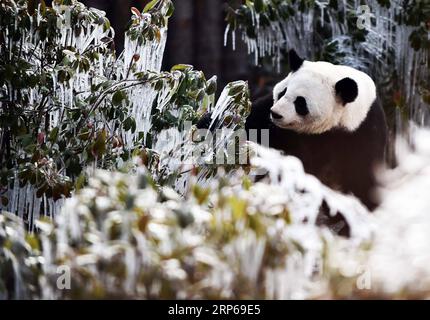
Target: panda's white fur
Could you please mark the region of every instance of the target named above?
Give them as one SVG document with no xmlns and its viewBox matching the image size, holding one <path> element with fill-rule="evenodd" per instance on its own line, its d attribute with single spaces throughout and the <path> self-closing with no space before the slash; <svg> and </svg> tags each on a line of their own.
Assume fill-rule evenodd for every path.
<svg viewBox="0 0 430 320">
<path fill-rule="evenodd" d="M 337 65 L 322 61 L 314 62 L 305 60 L 299 69 L 291 73 L 282 81 L 276 85 L 273 92 L 274 104 L 271 110 L 282 116 L 282 119 L 272 119 L 273 123 L 282 128 L 291 129 L 298 132 L 312 134 L 319 134 L 327 131 L 333 128 L 343 128 L 349 131 L 355 131 L 360 125 L 366 117 L 369 110 L 376 98 L 376 87 L 374 81 L 365 73 L 347 66 Z M 358 95 L 354 101 L 344 105 L 340 99 L 336 96 L 335 87 L 336 83 L 347 77 L 352 79 L 357 83 L 358 91 Z M 306 117 L 302 117 L 296 113 L 294 103 L 297 96 L 303 96 L 306 100 L 309 113 Z M 286 94 L 279 98 L 279 94 L 285 90 L 287 88 Z"/>
</svg>

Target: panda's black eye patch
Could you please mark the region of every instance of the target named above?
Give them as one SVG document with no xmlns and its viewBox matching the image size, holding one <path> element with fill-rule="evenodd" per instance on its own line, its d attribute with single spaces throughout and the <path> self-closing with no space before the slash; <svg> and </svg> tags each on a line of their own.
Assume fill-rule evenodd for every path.
<svg viewBox="0 0 430 320">
<path fill-rule="evenodd" d="M 309 110 L 307 106 L 307 103 L 305 98 L 301 96 L 298 96 L 294 102 L 296 113 L 301 116 L 305 116 L 309 114 Z"/>
<path fill-rule="evenodd" d="M 283 97 L 286 93 L 287 89 L 287 86 L 284 90 L 279 93 L 277 98 L 278 100 Z"/>
</svg>

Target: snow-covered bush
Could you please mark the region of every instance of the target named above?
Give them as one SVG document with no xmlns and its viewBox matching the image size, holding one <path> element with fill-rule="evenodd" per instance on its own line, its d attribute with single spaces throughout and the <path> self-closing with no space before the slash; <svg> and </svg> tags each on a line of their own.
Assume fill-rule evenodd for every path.
<svg viewBox="0 0 430 320">
<path fill-rule="evenodd" d="M 399 166 L 391 171 L 385 172 L 382 177 L 383 188 L 381 190 L 381 194 L 384 201 L 380 207 L 375 213 L 375 225 L 377 232 L 372 243 L 372 249 L 369 253 L 368 264 L 372 274 L 372 283 L 375 294 L 381 293 L 389 297 L 405 297 L 430 298 L 430 235 L 428 231 L 430 227 L 430 203 L 428 195 L 430 188 L 430 131 L 413 127 L 411 138 L 412 148 L 403 140 L 399 138 L 398 154 Z"/>
<path fill-rule="evenodd" d="M 0 216 L 0 300 L 9 299 L 28 299 L 41 296 L 41 287 L 40 283 L 43 277 L 41 267 L 42 259 L 39 248 L 39 240 L 33 235 L 28 234 L 21 219 L 11 214 L 3 213 Z"/>
<path fill-rule="evenodd" d="M 254 168 L 270 170 L 266 181 L 253 183 L 248 175 L 241 171 L 229 174 L 220 172 L 218 177 L 203 187 L 198 183 L 191 183 L 184 197 L 168 187 L 157 187 L 146 169 L 140 168 L 140 174 L 134 176 L 97 170 L 87 186 L 66 202 L 54 224 L 48 221 L 39 222 L 40 232 L 36 241 L 39 251 L 16 252 L 3 263 L 11 263 L 17 259 L 26 259 L 24 264 L 15 264 L 15 276 L 8 276 L 9 282 L 3 285 L 3 296 L 10 298 L 28 297 L 41 298 L 243 298 L 311 298 L 323 294 L 328 282 L 324 270 L 326 250 L 339 237 L 323 226 L 317 226 L 317 217 L 324 200 L 328 203 L 332 214 L 343 213 L 351 231 L 350 245 L 355 247 L 368 241 L 370 234 L 366 226 L 367 212 L 356 199 L 336 193 L 322 185 L 317 179 L 304 173 L 301 163 L 295 158 L 281 156 L 278 152 L 257 147 L 257 156 L 253 157 Z M 13 288 L 30 266 L 40 273 L 37 289 L 16 293 Z M 66 270 L 70 279 L 70 290 L 58 290 L 59 270 Z M 38 256 L 28 260 L 29 252 L 39 252 Z M 17 238 L 25 244 L 25 236 Z M 36 267 L 29 262 L 40 262 Z M 6 239 L 15 239 L 10 234 Z"/>
<path fill-rule="evenodd" d="M 399 154 L 399 168 L 382 171 L 382 206 L 371 216 L 357 200 L 328 189 L 312 176 L 306 175 L 297 159 L 279 155 L 276 151 L 256 147 L 252 169 L 267 170 L 267 177 L 254 183 L 251 175 L 239 171 L 221 174 L 202 188 L 194 175 L 183 197 L 169 187 L 157 187 L 145 167 L 139 167 L 137 176 L 97 170 L 87 186 L 67 201 L 55 223 L 48 220 L 39 222 L 41 231 L 36 237 L 26 234 L 19 219 L 0 215 L 0 269 L 2 273 L 0 291 L 3 298 L 251 298 L 367 298 L 372 297 L 427 298 L 430 291 L 428 217 L 429 202 L 427 194 L 429 177 L 429 132 L 421 129 L 413 135 L 415 149 Z M 350 238 L 336 235 L 338 225 L 326 226 L 317 224 L 325 201 L 331 216 L 341 215 L 350 228 Z M 63 282 L 70 284 L 70 290 L 61 290 Z"/>
<path fill-rule="evenodd" d="M 332 249 L 327 260 L 332 272 L 332 289 L 335 296 L 344 296 L 345 292 L 359 298 L 396 298 L 400 299 L 413 298 L 428 299 L 430 295 L 430 237 L 428 232 L 430 225 L 430 201 L 428 195 L 430 188 L 430 131 L 426 129 L 419 129 L 413 126 L 410 144 L 401 138 L 397 139 L 398 160 L 399 164 L 395 169 L 382 171 L 380 175 L 381 185 L 380 192 L 383 204 L 369 217 L 368 229 L 372 230 L 371 242 L 359 250 L 351 250 L 347 241 L 338 242 Z M 365 290 L 358 290 L 349 275 L 359 269 L 363 275 L 359 281 Z"/>
</svg>

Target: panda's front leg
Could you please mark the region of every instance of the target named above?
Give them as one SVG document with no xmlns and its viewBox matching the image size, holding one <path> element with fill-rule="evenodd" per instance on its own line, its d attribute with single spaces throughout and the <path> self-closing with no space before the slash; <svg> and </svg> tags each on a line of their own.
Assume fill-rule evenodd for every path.
<svg viewBox="0 0 430 320">
<path fill-rule="evenodd" d="M 271 126 L 270 115 L 270 110 L 273 105 L 273 97 L 272 93 L 271 93 L 256 100 L 252 105 L 251 111 L 249 115 L 246 120 L 245 127 L 246 130 L 253 129 L 267 129 Z"/>
<path fill-rule="evenodd" d="M 269 128 L 273 128 L 270 118 L 270 111 L 273 105 L 273 97 L 272 93 L 271 93 L 256 100 L 252 105 L 251 111 L 245 122 L 245 128 L 248 140 L 255 142 L 259 144 L 269 144 L 269 137 L 264 137 L 264 135 L 269 135 Z"/>
</svg>

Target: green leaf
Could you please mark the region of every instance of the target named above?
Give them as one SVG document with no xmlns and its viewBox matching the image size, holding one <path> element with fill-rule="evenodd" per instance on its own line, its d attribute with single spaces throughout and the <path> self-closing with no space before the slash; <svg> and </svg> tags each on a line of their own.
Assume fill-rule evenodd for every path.
<svg viewBox="0 0 430 320">
<path fill-rule="evenodd" d="M 107 134 L 106 130 L 102 130 L 102 131 L 98 133 L 96 140 L 93 145 L 92 150 L 93 157 L 94 156 L 100 156 L 106 153 L 106 146 Z"/>
<path fill-rule="evenodd" d="M 206 91 L 208 95 L 211 95 L 215 93 L 217 89 L 217 78 L 218 77 L 214 76 L 212 78 L 207 81 L 207 87 Z"/>
<path fill-rule="evenodd" d="M 228 93 L 229 96 L 235 96 L 239 94 L 244 90 L 243 86 L 239 85 L 235 85 L 231 87 Z"/>
<path fill-rule="evenodd" d="M 264 9 L 264 1 L 262 0 L 255 0 L 254 3 L 256 12 L 259 13 L 261 13 Z"/>
<path fill-rule="evenodd" d="M 81 173 L 76 181 L 75 186 L 75 187 L 78 192 L 80 190 L 85 186 L 86 182 L 86 177 L 84 173 Z"/>
<path fill-rule="evenodd" d="M 163 82 L 162 80 L 158 80 L 155 85 L 154 88 L 156 91 L 161 91 L 163 87 Z"/>
<path fill-rule="evenodd" d="M 111 28 L 111 24 L 109 20 L 110 19 L 105 19 L 105 21 L 103 27 L 104 32 L 106 32 Z"/>
<path fill-rule="evenodd" d="M 114 106 L 119 106 L 122 102 L 124 100 L 127 98 L 127 94 L 123 91 L 119 90 L 120 91 L 115 92 L 112 98 L 112 102 Z"/>
<path fill-rule="evenodd" d="M 192 65 L 184 64 L 180 64 L 173 66 L 171 69 L 172 73 L 174 71 L 189 71 L 193 70 L 193 66 Z"/>
<path fill-rule="evenodd" d="M 123 123 L 124 127 L 124 130 L 127 131 L 131 130 L 134 134 L 134 132 L 136 129 L 136 125 L 135 121 L 132 117 L 128 117 Z"/>
<path fill-rule="evenodd" d="M 143 12 L 145 13 L 149 11 L 154 8 L 154 7 L 158 2 L 160 0 L 153 0 L 151 1 L 144 7 Z"/>
<path fill-rule="evenodd" d="M 231 198 L 230 199 L 230 204 L 232 212 L 234 219 L 239 219 L 245 216 L 246 212 L 247 204 L 245 200 L 233 197 Z"/>
<path fill-rule="evenodd" d="M 174 4 L 171 2 L 170 1 L 168 9 L 166 13 L 167 18 L 168 17 L 171 17 L 172 16 L 175 9 Z"/>
<path fill-rule="evenodd" d="M 193 193 L 199 204 L 200 205 L 201 205 L 206 202 L 210 194 L 210 189 L 208 188 L 203 188 L 198 185 L 195 185 L 193 189 Z"/>
<path fill-rule="evenodd" d="M 59 131 L 59 127 L 55 127 L 55 129 L 54 127 L 50 133 L 49 138 L 49 139 L 51 142 L 55 142 L 57 140 Z"/>
<path fill-rule="evenodd" d="M 42 15 L 45 15 L 46 13 L 46 4 L 44 0 L 41 0 L 40 7 L 40 11 Z"/>
</svg>

